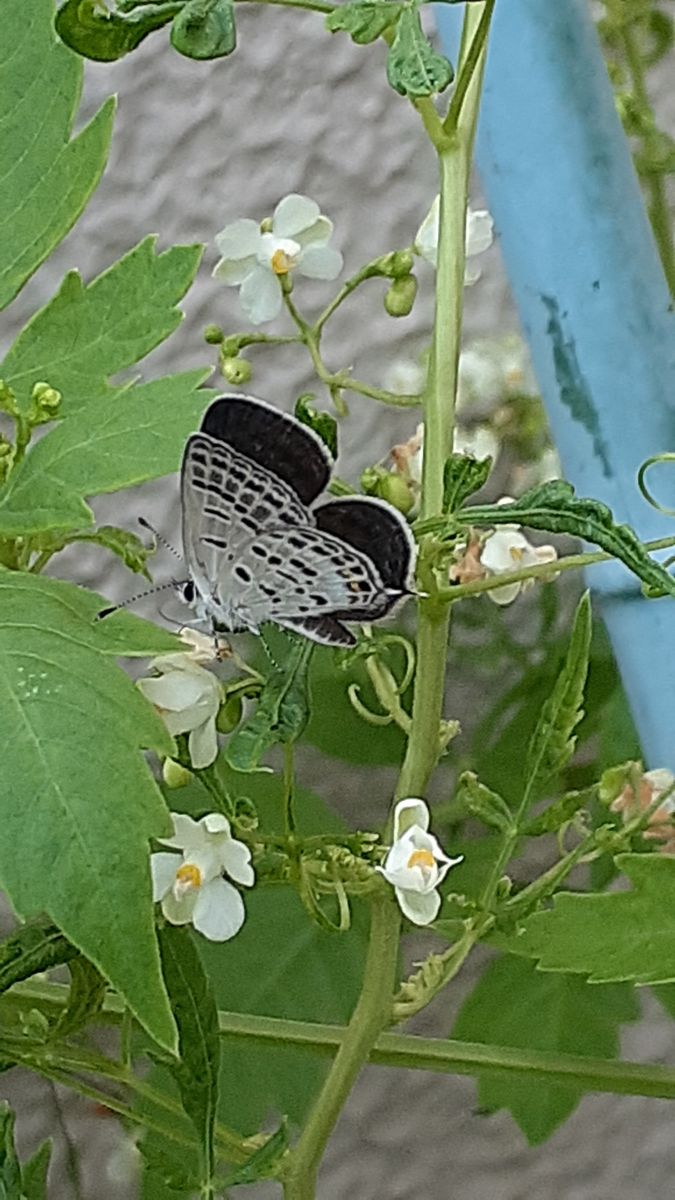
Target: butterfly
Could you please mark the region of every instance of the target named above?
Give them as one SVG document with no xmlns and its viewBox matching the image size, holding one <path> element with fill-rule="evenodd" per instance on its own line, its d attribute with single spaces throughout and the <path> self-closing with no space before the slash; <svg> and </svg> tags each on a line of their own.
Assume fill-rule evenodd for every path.
<svg viewBox="0 0 675 1200">
<path fill-rule="evenodd" d="M 385 501 L 358 496 L 316 502 L 329 483 L 333 460 L 326 446 L 312 429 L 257 397 L 236 394 L 223 396 L 208 406 L 199 431 L 188 438 L 181 468 L 182 527 L 184 551 L 190 578 L 181 593 L 200 618 L 227 632 L 258 632 L 261 624 L 270 621 L 325 645 L 350 646 L 357 640 L 343 622 L 372 621 L 385 616 L 402 597 L 410 594 L 410 579 L 414 561 L 414 540 L 402 515 Z"/>
</svg>

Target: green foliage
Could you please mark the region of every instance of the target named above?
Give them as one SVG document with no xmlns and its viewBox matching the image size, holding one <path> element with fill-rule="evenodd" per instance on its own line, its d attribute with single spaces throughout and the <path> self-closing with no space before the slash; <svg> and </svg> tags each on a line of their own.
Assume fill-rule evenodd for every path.
<svg viewBox="0 0 675 1200">
<path fill-rule="evenodd" d="M 46 1141 L 38 1149 L 31 1158 L 22 1166 L 22 1200 L 48 1200 L 47 1178 L 50 1162 L 52 1146 L 51 1141 Z"/>
<path fill-rule="evenodd" d="M 292 743 L 301 735 L 308 721 L 310 708 L 308 685 L 308 672 L 313 644 L 301 636 L 283 633 L 281 647 L 283 659 L 271 669 L 260 694 L 254 715 L 229 739 L 225 751 L 226 762 L 234 769 L 243 772 L 257 771 L 263 754 L 273 745 Z"/>
<path fill-rule="evenodd" d="M 106 991 L 106 982 L 96 967 L 85 958 L 79 956 L 69 961 L 70 989 L 67 1003 L 54 1028 L 54 1034 L 62 1039 L 80 1030 L 100 1011 Z"/>
<path fill-rule="evenodd" d="M 70 941 L 82 951 L 119 990 L 139 1020 L 161 1044 L 173 1045 L 173 1025 L 160 975 L 148 863 L 149 837 L 163 835 L 169 828 L 167 812 L 140 752 L 148 746 L 169 754 L 173 745 L 162 722 L 111 658 L 120 655 L 147 655 L 176 647 L 174 638 L 124 612 L 99 623 L 94 618 L 102 603 L 99 597 L 68 584 L 26 574 L 0 572 L 0 716 L 5 740 L 4 768 L 13 785 L 0 795 L 0 879 L 18 913 L 23 917 L 46 912 Z"/>
<path fill-rule="evenodd" d="M 387 77 L 390 84 L 399 94 L 413 99 L 442 92 L 450 83 L 454 76 L 453 68 L 447 58 L 435 51 L 422 30 L 419 13 L 417 7 L 405 7 L 401 13 L 387 59 Z"/>
<path fill-rule="evenodd" d="M 206 373 L 195 370 L 122 391 L 115 399 L 100 400 L 65 418 L 33 447 L 12 473 L 5 491 L 0 495 L 0 535 L 13 536 L 79 528 L 95 519 L 84 497 L 111 492 L 178 470 L 185 441 L 215 393 L 198 387 Z M 111 549 L 121 545 L 114 535 L 107 540 Z"/>
<path fill-rule="evenodd" d="M 378 705 L 362 659 L 341 660 L 331 648 L 316 646 L 312 655 L 309 674 L 310 694 L 318 699 L 313 706 L 304 738 L 328 756 L 359 765 L 395 765 L 402 761 L 405 740 L 401 729 L 394 723 L 382 726 L 373 726 L 358 715 L 350 702 L 347 689 L 352 683 L 358 688 L 359 696 L 367 707 L 377 709 Z"/>
<path fill-rule="evenodd" d="M 480 782 L 475 774 L 471 772 L 464 772 L 460 778 L 456 798 L 459 805 L 469 814 L 491 828 L 506 832 L 512 828 L 512 817 L 509 809 L 502 797 L 488 788 Z"/>
<path fill-rule="evenodd" d="M 535 529 L 556 533 L 567 533 L 599 546 L 604 551 L 624 563 L 646 586 L 652 595 L 675 594 L 675 581 L 664 567 L 650 557 L 635 533 L 629 526 L 615 524 L 611 510 L 600 501 L 576 497 L 573 486 L 562 480 L 555 480 L 527 490 L 518 500 L 508 504 L 471 506 L 454 514 L 454 521 L 468 525 L 500 525 L 516 523 Z"/>
<path fill-rule="evenodd" d="M 13 1113 L 4 1102 L 0 1102 L 0 1200 L 21 1200 L 21 1171 L 14 1144 L 14 1128 L 15 1118 Z"/>
<path fill-rule="evenodd" d="M 173 20 L 171 32 L 171 43 L 178 52 L 190 58 L 200 60 L 209 60 L 226 56 L 233 52 L 236 46 L 236 30 L 233 3 L 229 0 L 189 0 Z"/>
<path fill-rule="evenodd" d="M 311 394 L 302 394 L 295 403 L 294 415 L 304 424 L 313 430 L 321 439 L 328 448 L 332 456 L 336 459 L 338 451 L 338 429 L 336 420 L 330 413 L 317 411 L 313 403 L 315 397 Z"/>
<path fill-rule="evenodd" d="M 147 561 L 154 551 L 152 547 L 148 548 L 142 540 L 133 532 L 113 526 L 108 525 L 92 530 L 70 530 L 64 533 L 47 533 L 30 539 L 34 551 L 56 553 L 67 545 L 77 542 L 86 542 L 97 545 L 119 556 L 127 568 L 133 572 L 142 574 L 151 579 L 147 569 Z"/>
<path fill-rule="evenodd" d="M 27 413 L 34 384 L 44 380 L 64 395 L 59 416 L 70 415 L 96 398 L 107 397 L 117 404 L 121 389 L 108 386 L 108 378 L 139 361 L 173 332 L 184 318 L 177 305 L 194 279 L 202 254 L 202 246 L 176 246 L 156 255 L 154 249 L 155 237 L 148 237 L 86 286 L 77 271 L 68 272 L 57 294 L 26 324 L 0 366 L 0 377 L 16 394 L 19 410 Z"/>
<path fill-rule="evenodd" d="M 0 161 L 3 165 L 2 184 L 3 234 L 0 244 L 0 309 L 6 306 L 74 224 L 96 186 L 106 162 L 112 127 L 114 100 L 107 101 L 92 120 L 72 141 L 71 134 L 80 94 L 82 66 L 53 36 L 53 2 L 46 0 L 2 0 L 2 44 L 0 48 Z"/>
<path fill-rule="evenodd" d="M 520 953 L 537 959 L 542 969 L 549 971 L 576 972 L 588 975 L 591 982 L 611 982 L 621 980 L 632 980 L 638 983 L 667 983 L 675 980 L 675 860 L 667 856 L 626 854 L 617 857 L 617 864 L 634 886 L 633 891 L 607 894 L 590 894 L 561 893 L 555 897 L 552 910 L 534 913 L 519 931 L 514 945 Z"/>
<path fill-rule="evenodd" d="M 223 1182 L 223 1186 L 227 1187 L 238 1185 L 254 1183 L 269 1176 L 288 1147 L 288 1134 L 286 1122 L 284 1120 L 279 1127 L 258 1150 L 254 1151 L 248 1160 L 241 1166 L 235 1169 Z"/>
<path fill-rule="evenodd" d="M 506 955 L 489 965 L 461 1009 L 452 1033 L 454 1039 L 517 1048 L 592 1056 L 615 1057 L 618 1051 L 618 1025 L 640 1016 L 633 991 L 626 985 L 593 986 L 576 977 L 540 973 L 528 960 Z M 481 1108 L 492 1112 L 504 1107 L 509 1110 L 531 1145 L 542 1143 L 571 1114 L 584 1091 L 571 1085 L 484 1075 L 479 1082 L 479 1103 Z"/>
<path fill-rule="evenodd" d="M 544 705 L 528 746 L 525 770 L 529 795 L 533 795 L 563 769 L 573 754 L 576 741 L 574 732 L 583 714 L 581 709 L 588 666 L 592 626 L 590 597 L 588 591 L 581 599 L 577 608 L 568 651 L 561 671 L 550 696 Z"/>
<path fill-rule="evenodd" d="M 203 1169 L 201 1183 L 206 1186 L 212 1182 L 215 1168 L 214 1143 L 214 1127 L 218 1103 L 218 1078 L 220 1062 L 220 1048 L 217 1010 L 214 995 L 189 931 L 185 928 L 165 926 L 158 933 L 163 975 L 178 1030 L 179 1046 L 179 1062 L 171 1070 L 179 1089 L 184 1110 L 193 1122 L 199 1141 Z"/>
<path fill-rule="evenodd" d="M 98 61 L 107 62 L 116 60 L 135 49 L 148 34 L 166 25 L 183 8 L 183 0 L 167 3 L 145 3 L 127 12 L 121 13 L 103 6 L 96 0 L 66 0 L 57 13 L 55 24 L 57 32 L 65 44 L 82 56 Z"/>
<path fill-rule="evenodd" d="M 454 453 L 447 459 L 444 470 L 444 491 L 443 508 L 444 512 L 453 513 L 474 493 L 481 489 L 488 479 L 492 466 L 492 458 L 478 460 L 466 455 Z"/>
<path fill-rule="evenodd" d="M 0 942 L 0 992 L 3 992 L 19 981 L 29 978 L 33 975 L 69 961 L 78 955 L 77 950 L 52 923 L 41 918 L 24 924 Z"/>
<path fill-rule="evenodd" d="M 373 42 L 387 29 L 397 22 L 404 7 L 390 0 L 357 0 L 339 5 L 326 18 L 326 27 L 330 32 L 347 31 L 354 42 L 361 45 Z"/>
</svg>

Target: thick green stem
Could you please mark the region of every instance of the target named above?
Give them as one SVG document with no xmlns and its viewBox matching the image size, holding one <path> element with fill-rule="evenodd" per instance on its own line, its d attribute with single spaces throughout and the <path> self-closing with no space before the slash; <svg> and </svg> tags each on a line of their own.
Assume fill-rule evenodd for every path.
<svg viewBox="0 0 675 1200">
<path fill-rule="evenodd" d="M 362 991 L 330 1071 L 292 1157 L 292 1165 L 284 1186 L 285 1200 L 314 1200 L 319 1163 L 338 1117 L 363 1064 L 367 1059 L 377 1038 L 389 1020 L 396 971 L 400 917 L 392 896 L 385 892 L 372 900 L 370 938 Z"/>
</svg>

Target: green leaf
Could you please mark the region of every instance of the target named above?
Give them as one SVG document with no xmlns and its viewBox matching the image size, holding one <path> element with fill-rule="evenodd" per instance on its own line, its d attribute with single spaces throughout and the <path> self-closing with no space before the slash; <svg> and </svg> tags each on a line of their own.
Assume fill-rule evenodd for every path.
<svg viewBox="0 0 675 1200">
<path fill-rule="evenodd" d="M 390 84 L 399 94 L 413 98 L 422 97 L 441 92 L 449 85 L 455 75 L 448 59 L 435 51 L 422 30 L 419 13 L 416 7 L 406 8 L 401 11 L 394 38 L 387 55 L 387 77 Z"/>
<path fill-rule="evenodd" d="M 4 770 L 13 785 L 0 793 L 0 880 L 20 917 L 44 912 L 120 992 L 142 1025 L 161 1043 L 173 1049 L 175 1031 L 160 972 L 149 872 L 149 838 L 164 835 L 170 827 L 166 808 L 140 751 L 147 748 L 171 754 L 172 741 L 158 716 L 112 659 L 118 655 L 152 654 L 175 647 L 176 639 L 125 612 L 97 622 L 102 598 L 77 587 L 39 576 L 4 571 L 0 573 L 0 717 L 4 739 Z"/>
<path fill-rule="evenodd" d="M 338 429 L 336 419 L 326 412 L 318 412 L 314 406 L 313 402 L 315 398 L 312 394 L 307 393 L 300 396 L 296 402 L 294 411 L 296 418 L 315 432 L 328 448 L 333 458 L 337 458 L 338 448 Z"/>
<path fill-rule="evenodd" d="M 466 525 L 500 525 L 516 523 L 535 529 L 556 533 L 567 533 L 594 544 L 623 563 L 656 595 L 675 594 L 675 580 L 664 567 L 650 557 L 634 531 L 628 525 L 617 525 L 609 508 L 598 500 L 576 497 L 573 486 L 562 480 L 555 480 L 528 490 L 515 502 L 508 504 L 471 506 L 454 514 L 454 520 Z"/>
<path fill-rule="evenodd" d="M 63 394 L 59 416 L 68 416 L 92 400 L 108 396 L 115 404 L 120 390 L 108 387 L 108 378 L 139 361 L 173 332 L 184 318 L 177 306 L 195 276 L 202 255 L 202 246 L 176 246 L 156 255 L 154 249 L 155 237 L 148 237 L 85 287 L 77 271 L 68 272 L 57 294 L 24 327 L 0 366 L 0 377 L 14 391 L 21 411 L 28 412 L 33 385 L 44 380 Z"/>
<path fill-rule="evenodd" d="M 22 926 L 0 942 L 0 992 L 4 992 L 16 983 L 53 966 L 64 964 L 78 955 L 78 951 L 52 923 L 40 918 Z"/>
<path fill-rule="evenodd" d="M 611 982 L 619 980 L 632 980 L 638 983 L 666 983 L 675 981 L 675 860 L 667 856 L 627 854 L 617 857 L 617 864 L 634 886 L 631 892 L 596 894 L 559 893 L 555 898 L 552 909 L 534 914 L 524 924 L 517 936 L 518 952 L 537 959 L 543 970 L 584 973 L 593 982 Z"/>
<path fill-rule="evenodd" d="M 21 1200 L 21 1174 L 14 1144 L 14 1130 L 15 1118 L 14 1114 L 5 1102 L 0 1101 L 0 1200 Z"/>
<path fill-rule="evenodd" d="M 350 684 L 356 684 L 361 698 L 367 706 L 377 710 L 379 707 L 363 661 L 353 659 L 347 664 L 343 664 L 332 648 L 317 646 L 312 656 L 309 674 L 309 681 L 312 704 L 310 719 L 303 737 L 325 754 L 343 761 L 364 765 L 395 765 L 402 762 L 406 739 L 400 728 L 394 723 L 384 726 L 372 726 L 358 715 L 350 702 L 347 690 Z"/>
<path fill-rule="evenodd" d="M 557 801 L 547 806 L 543 812 L 528 822 L 522 829 L 523 836 L 531 837 L 556 832 L 566 824 L 584 807 L 591 803 L 595 797 L 595 788 L 591 788 L 581 791 L 572 791 L 567 793 Z"/>
<path fill-rule="evenodd" d="M 178 1030 L 179 1044 L 179 1063 L 171 1069 L 179 1089 L 183 1106 L 197 1132 L 202 1158 L 203 1174 L 202 1183 L 206 1185 L 212 1182 L 215 1168 L 214 1129 L 218 1103 L 220 1048 L 217 1008 L 214 995 L 189 931 L 185 928 L 164 926 L 158 934 L 163 974 Z"/>
<path fill-rule="evenodd" d="M 225 758 L 229 766 L 240 772 L 253 772 L 259 770 L 261 756 L 273 745 L 293 742 L 302 734 L 309 717 L 308 669 L 314 643 L 302 637 L 285 633 L 281 635 L 285 643 L 284 661 L 272 669 L 266 680 L 258 699 L 255 713 L 229 740 L 225 749 Z"/>
<path fill-rule="evenodd" d="M 52 1148 L 52 1141 L 48 1140 L 42 1144 L 29 1160 L 22 1167 L 22 1182 L 23 1200 L 48 1200 L 47 1185 L 47 1176 L 49 1168 Z"/>
<path fill-rule="evenodd" d="M 171 31 L 171 43 L 178 52 L 190 58 L 200 60 L 209 60 L 226 56 L 232 53 L 236 46 L 236 30 L 233 3 L 229 0 L 189 0 L 174 19 Z"/>
<path fill-rule="evenodd" d="M 106 162 L 112 130 L 114 99 L 107 101 L 91 121 L 74 139 L 70 138 L 80 96 L 83 66 L 53 37 L 53 3 L 49 0 L 3 0 L 0 60 L 0 177 L 2 181 L 3 234 L 0 240 L 0 309 L 4 308 L 67 233 L 85 207 L 100 178 Z"/>
<path fill-rule="evenodd" d="M 593 986 L 574 976 L 550 975 L 540 973 L 525 959 L 507 955 L 490 964 L 463 1005 L 452 1033 L 453 1039 L 496 1044 L 504 1047 L 592 1056 L 615 1057 L 618 1051 L 618 1024 L 638 1019 L 639 1011 L 633 991 L 626 985 Z M 550 1084 L 543 1081 L 506 1079 L 485 1075 L 479 1082 L 479 1105 L 490 1112 L 503 1108 L 508 1109 L 531 1145 L 542 1143 L 571 1114 L 584 1092 L 572 1085 Z"/>
<path fill-rule="evenodd" d="M 10 477 L 7 487 L 0 495 L 0 535 L 15 536 L 59 530 L 78 529 L 95 519 L 84 497 L 113 492 L 178 470 L 187 436 L 197 427 L 201 415 L 216 393 L 199 387 L 206 374 L 201 370 L 160 379 L 122 392 L 116 397 L 89 406 L 58 424 L 32 448 Z"/>
<path fill-rule="evenodd" d="M 476 818 L 489 827 L 502 831 L 510 831 L 513 825 L 511 812 L 502 797 L 488 788 L 480 782 L 475 774 L 467 771 L 460 776 L 456 800 L 469 815 Z"/>
<path fill-rule="evenodd" d="M 444 489 L 443 512 L 454 513 L 461 506 L 468 497 L 482 488 L 488 479 L 492 466 L 492 458 L 477 460 L 467 455 L 453 453 L 446 461 L 444 469 Z"/>
<path fill-rule="evenodd" d="M 92 531 L 70 531 L 63 534 L 50 534 L 30 539 L 34 551 L 47 551 L 55 553 L 76 542 L 87 542 L 98 545 L 119 556 L 131 572 L 142 574 L 151 580 L 147 567 L 147 560 L 154 552 L 153 548 L 148 546 L 133 532 L 114 526 L 102 526 Z"/>
<path fill-rule="evenodd" d="M 69 963 L 70 987 L 67 1003 L 53 1029 L 54 1036 L 61 1038 L 67 1037 L 80 1030 L 100 1011 L 106 991 L 106 981 L 96 967 L 85 958 L 78 956 Z"/>
<path fill-rule="evenodd" d="M 182 7 L 182 3 L 144 3 L 139 7 L 125 13 L 116 12 L 107 8 L 97 0 L 67 0 L 56 14 L 55 27 L 64 43 L 79 54 L 92 60 L 106 62 L 117 60 L 136 48 L 147 35 L 167 24 Z"/>
<path fill-rule="evenodd" d="M 221 1186 L 226 1187 L 254 1183 L 261 1179 L 269 1178 L 280 1159 L 288 1148 L 289 1143 L 287 1125 L 284 1120 L 279 1128 L 270 1136 L 265 1143 L 250 1156 L 247 1161 L 226 1177 Z"/>
<path fill-rule="evenodd" d="M 358 0 L 338 6 L 326 18 L 326 27 L 330 32 L 343 31 L 349 33 L 353 41 L 358 44 L 367 44 L 376 40 L 385 30 L 398 21 L 403 7 L 392 0 Z"/>
<path fill-rule="evenodd" d="M 589 658 L 592 628 L 592 616 L 589 592 L 585 592 L 578 604 L 568 650 L 563 666 L 550 696 L 544 705 L 528 746 L 525 769 L 528 791 L 531 796 L 562 770 L 572 756 L 576 743 L 575 730 L 583 715 L 582 705 Z"/>
</svg>

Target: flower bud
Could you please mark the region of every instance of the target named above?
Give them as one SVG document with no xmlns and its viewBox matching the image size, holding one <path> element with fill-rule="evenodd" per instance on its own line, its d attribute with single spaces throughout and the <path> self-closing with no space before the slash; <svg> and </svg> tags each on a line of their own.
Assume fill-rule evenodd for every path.
<svg viewBox="0 0 675 1200">
<path fill-rule="evenodd" d="M 61 393 L 45 382 L 36 382 L 32 390 L 32 399 L 37 406 L 46 411 L 56 412 L 61 402 Z"/>
<path fill-rule="evenodd" d="M 411 250 L 405 249 L 391 252 L 380 259 L 378 265 L 382 274 L 393 279 L 397 279 L 407 277 L 411 272 L 414 265 L 414 257 Z"/>
<path fill-rule="evenodd" d="M 394 507 L 404 515 L 410 511 L 415 503 L 415 496 L 407 480 L 401 475 L 384 471 L 380 468 L 371 468 L 363 473 L 361 482 L 365 492 L 370 495 L 375 496 L 386 501 Z"/>
<path fill-rule="evenodd" d="M 176 789 L 185 786 L 192 781 L 193 777 L 191 772 L 173 759 L 166 757 L 162 765 L 162 775 L 165 785 L 170 789 Z"/>
<path fill-rule="evenodd" d="M 393 317 L 403 317 L 409 315 L 412 310 L 416 296 L 418 284 L 415 276 L 408 274 L 399 278 L 394 279 L 384 297 L 384 304 L 386 312 Z"/>
<path fill-rule="evenodd" d="M 207 344 L 216 345 L 222 344 L 224 340 L 224 333 L 216 324 L 209 324 L 204 331 L 204 339 Z"/>
<path fill-rule="evenodd" d="M 240 695 L 236 694 L 230 696 L 220 708 L 216 720 L 216 727 L 219 732 L 225 734 L 231 733 L 239 724 L 242 718 L 243 712 L 243 702 Z"/>
<path fill-rule="evenodd" d="M 18 408 L 15 395 L 11 388 L 2 380 L 0 380 L 0 410 L 14 416 L 18 415 Z"/>
<path fill-rule="evenodd" d="M 252 367 L 250 362 L 246 359 L 242 357 L 223 357 L 221 365 L 221 370 L 223 375 L 227 381 L 235 385 L 241 385 L 246 383 L 251 379 L 252 373 Z"/>
</svg>

